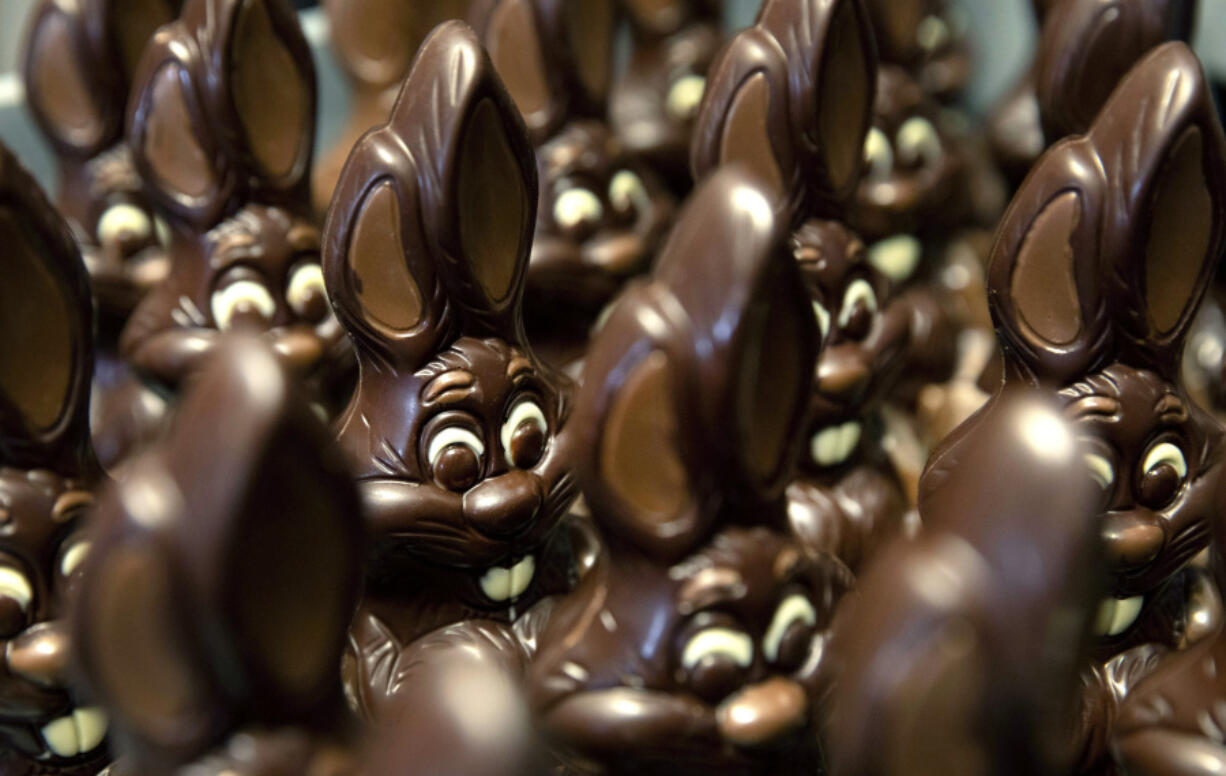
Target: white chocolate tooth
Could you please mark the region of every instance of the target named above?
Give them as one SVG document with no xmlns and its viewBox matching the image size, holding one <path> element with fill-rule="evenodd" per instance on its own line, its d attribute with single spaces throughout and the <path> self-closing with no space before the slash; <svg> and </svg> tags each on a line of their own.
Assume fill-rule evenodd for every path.
<svg viewBox="0 0 1226 776">
<path fill-rule="evenodd" d="M 1118 600 L 1114 612 L 1108 631 L 1108 635 L 1113 636 L 1123 633 L 1135 623 L 1141 611 L 1144 601 L 1143 596 L 1136 596 L 1126 599 Z"/>
<path fill-rule="evenodd" d="M 73 757 L 80 753 L 80 748 L 77 730 L 73 717 L 62 717 L 52 721 L 42 728 L 42 735 L 50 751 L 60 757 Z"/>
<path fill-rule="evenodd" d="M 840 449 L 841 453 L 839 463 L 845 462 L 850 456 L 857 446 L 860 440 L 861 434 L 861 424 L 856 421 L 850 421 L 842 426 L 840 434 Z"/>
<path fill-rule="evenodd" d="M 529 555 L 514 566 L 510 572 L 510 598 L 517 598 L 525 592 L 532 582 L 535 571 L 534 557 Z"/>
<path fill-rule="evenodd" d="M 488 570 L 479 582 L 484 594 L 490 599 L 496 601 L 505 601 L 511 596 L 511 570 L 499 567 L 495 567 Z"/>
<path fill-rule="evenodd" d="M 1117 599 L 1108 596 L 1101 601 L 1094 620 L 1093 629 L 1094 634 L 1100 636 L 1107 635 L 1114 620 L 1117 604 Z"/>
<path fill-rule="evenodd" d="M 841 445 L 841 428 L 836 426 L 823 429 L 813 436 L 811 443 L 811 454 L 816 463 L 820 466 L 830 466 L 837 462 L 839 455 L 839 449 Z"/>
<path fill-rule="evenodd" d="M 882 240 L 874 244 L 869 250 L 869 261 L 877 269 L 895 282 L 900 282 L 909 278 L 914 272 L 922 256 L 922 245 L 916 237 L 906 234 L 900 234 Z"/>
<path fill-rule="evenodd" d="M 78 709 L 73 712 L 73 719 L 75 723 L 80 752 L 88 752 L 98 747 L 105 739 L 108 729 L 109 722 L 106 712 L 98 707 L 88 707 Z"/>
</svg>

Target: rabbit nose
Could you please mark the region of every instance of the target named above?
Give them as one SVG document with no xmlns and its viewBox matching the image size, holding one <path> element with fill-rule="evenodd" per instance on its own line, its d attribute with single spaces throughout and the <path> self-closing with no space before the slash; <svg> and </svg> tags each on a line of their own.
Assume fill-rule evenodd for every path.
<svg viewBox="0 0 1226 776">
<path fill-rule="evenodd" d="M 7 645 L 5 656 L 9 669 L 12 673 L 40 686 L 49 687 L 61 687 L 65 685 L 69 645 L 67 629 L 61 621 L 37 623 L 19 635 Z"/>
<path fill-rule="evenodd" d="M 1126 512 L 1111 512 L 1104 517 L 1101 532 L 1104 543 L 1106 560 L 1112 568 L 1134 568 L 1146 565 L 1157 557 L 1165 543 L 1165 534 L 1156 514 L 1148 510 L 1134 510 Z"/>
<path fill-rule="evenodd" d="M 842 346 L 829 349 L 821 355 L 818 365 L 817 383 L 819 392 L 829 398 L 846 403 L 856 402 L 863 394 L 871 377 L 868 363 L 855 352 L 857 348 L 846 346 Z"/>
<path fill-rule="evenodd" d="M 770 745 L 801 727 L 807 718 L 808 702 L 803 688 L 794 681 L 780 677 L 744 688 L 724 701 L 717 712 L 717 721 L 721 736 L 726 740 L 738 746 L 753 747 Z"/>
<path fill-rule="evenodd" d="M 463 515 L 482 532 L 492 536 L 505 537 L 520 533 L 532 523 L 538 514 L 542 501 L 542 493 L 538 479 L 530 472 L 515 470 L 483 481 L 467 491 L 462 498 Z"/>
</svg>

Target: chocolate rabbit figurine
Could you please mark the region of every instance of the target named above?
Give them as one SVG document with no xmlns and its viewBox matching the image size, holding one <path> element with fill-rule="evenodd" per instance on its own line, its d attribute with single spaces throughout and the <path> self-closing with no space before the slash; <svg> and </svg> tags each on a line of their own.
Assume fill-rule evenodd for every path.
<svg viewBox="0 0 1226 776">
<path fill-rule="evenodd" d="M 623 72 L 617 77 L 610 96 L 609 122 L 626 150 L 643 161 L 660 175 L 678 197 L 683 197 L 693 186 L 688 164 L 688 152 L 696 115 L 705 87 L 706 73 L 725 38 L 722 29 L 722 7 L 709 0 L 623 0 L 622 5 L 634 28 L 634 48 Z"/>
<path fill-rule="evenodd" d="M 365 529 L 356 490 L 333 438 L 265 343 L 254 337 L 231 335 L 223 339 L 174 417 L 165 440 L 132 463 L 129 475 L 102 496 L 90 531 L 94 549 L 85 563 L 72 624 L 81 667 L 95 696 L 115 715 L 121 773 L 267 776 L 352 773 L 339 667 L 347 626 L 357 600 Z"/>
<path fill-rule="evenodd" d="M 591 514 L 607 543 L 607 553 L 551 615 L 529 673 L 529 694 L 542 732 L 568 765 L 567 773 L 812 774 L 820 760 L 814 723 L 822 687 L 822 637 L 835 604 L 849 582 L 849 571 L 830 555 L 808 553 L 789 535 L 783 498 L 799 449 L 818 336 L 810 305 L 787 249 L 788 223 L 772 214 L 772 196 L 744 168 L 728 168 L 700 183 L 663 248 L 654 274 L 623 293 L 593 343 L 572 422 L 580 436 L 577 470 Z"/>
<path fill-rule="evenodd" d="M 540 199 L 525 296 L 525 320 L 530 340 L 546 362 L 563 368 L 580 360 L 597 317 L 628 279 L 647 270 L 675 210 L 668 189 L 646 165 L 632 157 L 606 122 L 616 18 L 614 0 L 563 1 L 553 0 L 474 0 L 469 17 L 524 118 L 536 149 Z"/>
<path fill-rule="evenodd" d="M 154 213 L 124 141 L 124 116 L 134 72 L 145 45 L 159 26 L 172 20 L 177 13 L 176 0 L 157 0 L 142 3 L 108 0 L 70 3 L 43 0 L 32 11 L 26 44 L 24 78 L 28 105 L 37 124 L 55 152 L 59 169 L 58 206 L 73 229 L 88 268 L 98 308 L 98 342 L 92 417 L 95 450 L 101 463 L 110 470 L 161 430 L 165 401 L 145 387 L 118 355 L 118 339 L 124 323 L 147 290 L 164 279 L 170 266 L 163 243 L 167 227 Z"/>
<path fill-rule="evenodd" d="M 100 474 L 90 443 L 88 414 L 93 356 L 93 313 L 88 276 L 71 231 L 5 146 L 0 145 L 0 249 L 6 278 L 0 285 L 0 333 L 6 344 L 0 351 L 0 772 L 14 776 L 50 775 L 91 776 L 106 766 L 106 716 L 68 684 L 69 640 L 64 617 L 90 545 L 80 529 Z"/>
<path fill-rule="evenodd" d="M 363 710 L 370 714 L 398 689 L 391 677 L 401 648 L 428 631 L 469 618 L 509 623 L 544 595 L 568 589 L 572 573 L 566 531 L 560 523 L 574 497 L 568 429 L 570 382 L 540 365 L 524 335 L 521 310 L 537 200 L 537 180 L 530 143 L 521 118 L 475 34 L 462 22 L 447 22 L 424 41 L 387 124 L 364 136 L 346 165 L 326 227 L 324 270 L 329 296 L 357 351 L 360 375 L 356 394 L 338 422 L 340 442 L 353 461 L 373 528 L 374 556 L 368 564 L 366 594 L 353 631 L 355 686 Z"/>
<path fill-rule="evenodd" d="M 239 328 L 262 332 L 288 366 L 313 378 L 323 399 L 346 394 L 350 361 L 342 330 L 329 312 L 319 261 L 320 233 L 310 219 L 309 178 L 315 118 L 315 84 L 309 49 L 292 8 L 285 0 L 187 0 L 180 19 L 159 31 L 141 59 L 129 113 L 129 144 L 146 188 L 170 221 L 172 274 L 150 292 L 134 313 L 121 337 L 121 353 L 140 371 L 173 390 L 208 356 L 223 330 Z"/>
<path fill-rule="evenodd" d="M 312 183 L 315 208 L 320 213 L 326 212 L 342 168 L 353 146 L 363 133 L 384 121 L 389 112 L 420 43 L 435 26 L 445 20 L 464 18 L 469 0 L 326 0 L 322 4 L 328 19 L 332 49 L 351 86 L 350 95 L 352 102 L 347 123 L 322 160 L 316 165 Z"/>
<path fill-rule="evenodd" d="M 904 67 L 912 74 L 925 93 L 945 104 L 956 101 L 970 80 L 973 63 L 966 33 L 966 17 L 957 0 L 868 0 L 866 5 L 871 15 L 881 58 L 885 61 Z"/>
<path fill-rule="evenodd" d="M 989 274 L 989 298 L 1005 358 L 1005 384 L 1036 384 L 1057 395 L 1077 434 L 1092 447 L 1086 458 L 1104 494 L 1096 525 L 1105 552 L 1107 595 L 1100 607 L 1086 685 L 1084 767 L 1100 766 L 1111 718 L 1120 699 L 1155 650 L 1180 648 L 1194 628 L 1188 595 L 1201 571 L 1190 561 L 1208 546 L 1210 527 L 1219 519 L 1223 427 L 1189 398 L 1179 374 L 1183 346 L 1224 245 L 1226 218 L 1226 145 L 1199 62 L 1183 43 L 1169 43 L 1151 52 L 1123 79 L 1086 135 L 1060 142 L 1042 158 L 1015 198 L 999 230 Z"/>
<path fill-rule="evenodd" d="M 897 381 L 910 334 L 911 313 L 895 301 L 889 281 L 869 263 L 865 244 L 843 221 L 861 174 L 860 153 L 868 130 L 876 77 L 876 55 L 867 13 L 861 1 L 769 0 L 762 8 L 756 24 L 735 37 L 713 65 L 697 125 L 692 160 L 698 179 L 724 162 L 742 162 L 779 193 L 778 209 L 792 220 L 791 250 L 800 269 L 822 340 L 807 417 L 808 454 L 802 459 L 802 473 L 789 489 L 789 514 L 808 547 L 834 552 L 854 569 L 877 541 L 900 528 L 908 504 L 901 477 L 887 457 L 877 410 Z"/>
</svg>

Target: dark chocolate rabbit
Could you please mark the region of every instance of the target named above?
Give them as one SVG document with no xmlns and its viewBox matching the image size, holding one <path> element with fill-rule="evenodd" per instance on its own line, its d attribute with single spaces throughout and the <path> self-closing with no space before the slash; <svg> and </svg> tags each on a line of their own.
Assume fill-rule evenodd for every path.
<svg viewBox="0 0 1226 776">
<path fill-rule="evenodd" d="M 356 491 L 333 438 L 267 345 L 259 340 L 230 334 L 218 347 L 174 418 L 165 441 L 133 461 L 127 477 L 102 495 L 91 529 L 94 550 L 85 564 L 72 625 L 80 663 L 94 694 L 115 716 L 121 773 L 168 774 L 192 762 L 191 774 L 258 776 L 351 774 L 340 666 L 347 625 L 357 602 L 365 528 Z"/>
<path fill-rule="evenodd" d="M 911 330 L 911 313 L 895 301 L 889 282 L 869 263 L 864 243 L 843 221 L 860 176 L 861 149 L 868 129 L 876 77 L 876 55 L 866 9 L 861 1 L 768 0 L 754 26 L 737 35 L 712 66 L 691 153 L 697 178 L 723 163 L 742 162 L 780 194 L 780 209 L 796 228 L 790 242 L 823 340 L 807 417 L 809 446 L 801 475 L 788 491 L 795 528 L 810 546 L 833 552 L 855 568 L 873 543 L 900 527 L 908 503 L 902 482 L 886 457 L 877 410 L 897 379 Z"/>
<path fill-rule="evenodd" d="M 375 555 L 368 568 L 366 597 L 354 627 L 356 686 L 363 711 L 372 711 L 398 690 L 394 678 L 400 647 L 441 626 L 476 617 L 508 623 L 546 593 L 567 589 L 571 571 L 560 522 L 574 496 L 567 426 L 571 385 L 538 363 L 524 336 L 521 307 L 537 201 L 535 165 L 524 123 L 471 28 L 448 21 L 424 42 L 387 123 L 361 139 L 342 174 L 326 228 L 324 267 L 329 295 L 355 346 L 361 371 L 357 391 L 338 424 L 341 444 L 353 460 L 374 533 Z"/>
<path fill-rule="evenodd" d="M 346 341 L 329 310 L 319 263 L 320 233 L 310 219 L 309 180 L 315 116 L 315 84 L 309 49 L 292 8 L 285 0 L 187 0 L 179 20 L 159 30 L 141 60 L 129 113 L 129 144 L 146 188 L 170 221 L 172 273 L 148 294 L 130 319 L 121 339 L 121 353 L 138 369 L 174 389 L 210 352 L 224 329 L 240 328 L 263 332 L 286 364 L 323 382 L 320 392 L 344 391 Z"/>
<path fill-rule="evenodd" d="M 773 216 L 771 196 L 743 169 L 725 169 L 699 185 L 667 241 L 650 281 L 634 284 L 616 303 L 589 352 L 573 424 L 580 435 L 577 469 L 592 516 L 607 542 L 607 553 L 550 616 L 529 674 L 530 695 L 540 728 L 576 773 L 813 773 L 819 758 L 815 728 L 824 628 L 849 579 L 847 569 L 832 556 L 807 553 L 789 534 L 783 498 L 799 449 L 818 336 L 810 305 L 787 249 L 787 221 Z"/>
<path fill-rule="evenodd" d="M 137 446 L 148 442 L 161 428 L 165 407 L 162 399 L 146 389 L 117 355 L 119 335 L 129 315 L 148 289 L 163 280 L 170 266 L 163 241 L 168 238 L 165 224 L 155 215 L 124 141 L 124 116 L 137 62 L 154 31 L 178 14 L 176 0 L 92 0 L 73 4 L 44 0 L 33 9 L 26 41 L 24 76 L 28 105 L 39 127 L 55 151 L 59 169 L 58 206 L 73 229 L 88 268 L 98 308 L 98 345 L 93 418 L 95 451 L 105 467 L 113 468 Z"/>
<path fill-rule="evenodd" d="M 90 443 L 88 414 L 93 357 L 93 313 L 88 276 L 70 229 L 7 149 L 0 145 L 0 249 L 5 277 L 0 286 L 0 334 L 6 343 L 0 350 L 0 771 L 7 775 L 57 774 L 91 776 L 106 765 L 106 716 L 68 685 L 69 640 L 64 617 L 90 545 L 81 532 L 83 515 L 94 500 L 92 491 L 101 476 Z"/>
<path fill-rule="evenodd" d="M 605 121 L 611 80 L 616 16 L 614 0 L 476 0 L 469 17 L 524 118 L 536 148 L 540 198 L 525 297 L 525 317 L 530 340 L 548 363 L 564 367 L 581 358 L 592 324 L 627 279 L 645 271 L 673 216 L 673 200 L 666 187 L 646 165 L 633 157 Z"/>
</svg>

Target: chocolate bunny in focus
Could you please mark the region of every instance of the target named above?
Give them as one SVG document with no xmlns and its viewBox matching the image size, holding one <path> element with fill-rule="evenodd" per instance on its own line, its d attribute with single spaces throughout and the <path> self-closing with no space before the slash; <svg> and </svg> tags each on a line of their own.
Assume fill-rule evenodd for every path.
<svg viewBox="0 0 1226 776">
<path fill-rule="evenodd" d="M 460 22 L 447 22 L 424 42 L 387 123 L 363 137 L 346 164 L 326 227 L 324 270 L 330 299 L 354 343 L 361 372 L 356 393 L 338 423 L 340 443 L 353 461 L 375 537 L 364 601 L 353 631 L 352 683 L 364 713 L 373 714 L 399 689 L 395 677 L 400 650 L 422 634 L 466 619 L 484 619 L 508 625 L 546 594 L 569 589 L 572 573 L 564 516 L 575 496 L 568 425 L 571 383 L 538 363 L 523 331 L 522 304 L 537 201 L 536 169 L 524 123 L 472 30 Z"/>
<path fill-rule="evenodd" d="M 75 4 L 44 0 L 33 9 L 26 38 L 23 72 L 29 107 L 39 129 L 52 146 L 58 165 L 58 207 L 73 229 L 89 271 L 98 311 L 98 336 L 92 418 L 95 450 L 103 466 L 111 470 L 137 448 L 153 440 L 162 425 L 166 402 L 143 385 L 118 355 L 118 339 L 126 320 L 147 291 L 165 278 L 170 265 L 165 249 L 166 225 L 154 212 L 124 140 L 124 116 L 139 56 L 157 28 L 173 19 L 179 10 L 176 0 L 91 0 Z"/>
<path fill-rule="evenodd" d="M 525 296 L 525 320 L 530 341 L 548 364 L 570 368 L 581 359 L 593 324 L 627 279 L 646 271 L 673 216 L 674 202 L 666 186 L 647 165 L 632 156 L 607 123 L 606 111 L 613 75 L 613 48 L 617 18 L 615 0 L 474 0 L 468 16 L 526 122 L 536 152 L 540 197 Z"/>
<path fill-rule="evenodd" d="M 772 196 L 743 168 L 726 168 L 700 183 L 678 220 L 649 279 L 633 284 L 619 299 L 592 344 L 572 424 L 579 435 L 577 469 L 592 516 L 608 549 L 570 595 L 559 601 L 539 638 L 539 650 L 529 670 L 529 695 L 541 732 L 566 764 L 565 773 L 811 774 L 821 761 L 815 728 L 824 682 L 821 647 L 834 606 L 850 582 L 848 569 L 831 555 L 807 552 L 789 533 L 783 495 L 798 456 L 818 337 L 811 307 L 787 248 L 788 224 L 772 213 Z"/>
<path fill-rule="evenodd" d="M 235 328 L 261 332 L 288 366 L 311 379 L 325 405 L 347 395 L 352 358 L 342 331 L 330 312 L 319 263 L 320 233 L 310 218 L 309 183 L 315 115 L 315 80 L 309 49 L 292 8 L 285 0 L 188 0 L 179 19 L 158 31 L 140 62 L 129 112 L 129 144 L 144 185 L 170 224 L 172 272 L 143 299 L 120 339 L 121 354 L 140 372 L 174 391 L 209 354 L 223 331 Z"/>
<path fill-rule="evenodd" d="M 93 358 L 93 309 L 87 272 L 71 230 L 8 150 L 0 144 L 0 249 L 6 276 L 0 287 L 0 328 L 6 343 L 0 351 L 0 771 L 15 776 L 43 775 L 92 776 L 107 765 L 107 716 L 68 683 L 71 643 L 65 622 L 70 598 L 79 587 L 81 566 L 91 546 L 83 531 L 84 516 L 94 500 L 93 492 L 102 476 L 91 446 L 88 417 Z"/>
<path fill-rule="evenodd" d="M 778 193 L 777 207 L 792 224 L 791 246 L 823 344 L 813 368 L 815 378 L 806 419 L 808 444 L 799 475 L 789 488 L 789 515 L 808 547 L 833 552 L 855 570 L 877 542 L 901 528 L 908 502 L 902 479 L 883 446 L 884 430 L 877 411 L 897 381 L 910 336 L 910 312 L 896 302 L 890 282 L 871 265 L 864 241 L 845 223 L 850 202 L 861 176 L 861 149 L 869 127 L 876 77 L 876 52 L 866 9 L 861 1 L 770 0 L 762 8 L 755 25 L 734 37 L 712 67 L 692 149 L 692 164 L 699 179 L 722 163 L 743 162 Z"/>
</svg>

